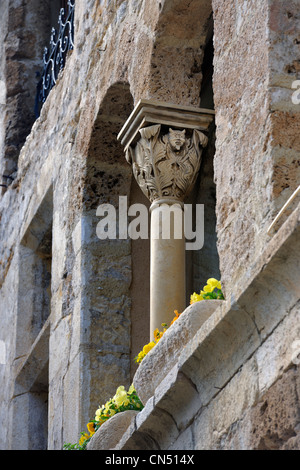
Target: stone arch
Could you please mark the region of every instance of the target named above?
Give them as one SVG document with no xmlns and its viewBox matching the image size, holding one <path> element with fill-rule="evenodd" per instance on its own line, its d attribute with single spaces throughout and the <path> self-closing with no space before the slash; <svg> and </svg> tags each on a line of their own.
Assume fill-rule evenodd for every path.
<svg viewBox="0 0 300 470">
<path fill-rule="evenodd" d="M 133 99 L 128 82 L 118 82 L 109 88 L 100 106 L 90 139 L 84 189 L 84 212 L 91 215 L 94 220 L 95 210 L 99 204 L 112 204 L 118 211 L 119 205 L 119 196 L 127 196 L 128 207 L 134 204 L 144 204 L 149 210 L 150 204 L 138 186 L 132 174 L 132 167 L 126 161 L 123 148 L 117 139 L 118 134 L 134 107 Z M 116 264 L 120 270 L 125 269 L 123 262 L 127 256 L 126 267 L 128 278 L 123 280 L 127 287 L 126 296 L 127 300 L 130 305 L 130 315 L 127 319 L 130 323 L 129 342 L 130 376 L 131 380 L 137 367 L 133 359 L 149 340 L 149 307 L 150 301 L 149 297 L 150 271 L 150 239 L 142 239 L 132 240 L 128 238 L 125 240 L 112 240 L 108 242 L 112 251 L 116 250 Z M 90 221 L 95 235 L 95 226 L 99 219 Z M 94 241 L 98 247 L 100 240 Z M 118 297 L 117 288 L 114 296 Z M 127 223 L 131 221 L 130 216 Z"/>
<path fill-rule="evenodd" d="M 126 197 L 128 206 L 137 199 L 134 194 L 131 198 L 132 178 L 132 169 L 125 159 L 124 150 L 116 137 L 135 106 L 128 82 L 118 82 L 109 87 L 100 105 L 89 142 L 83 188 L 83 211 L 81 223 L 81 267 L 83 283 L 81 288 L 82 344 L 84 368 L 81 373 L 85 376 L 86 390 L 82 392 L 85 397 L 84 420 L 91 419 L 99 404 L 105 403 L 115 392 L 117 387 L 121 385 L 129 387 L 131 382 L 133 361 L 132 346 L 132 324 L 134 320 L 132 310 L 132 284 L 134 265 L 132 258 L 132 246 L 130 238 L 119 239 L 119 207 L 120 196 Z M 104 218 L 97 216 L 97 208 L 104 204 L 110 204 L 115 210 L 117 226 L 116 231 L 116 238 L 99 239 L 97 232 L 97 224 Z"/>
</svg>

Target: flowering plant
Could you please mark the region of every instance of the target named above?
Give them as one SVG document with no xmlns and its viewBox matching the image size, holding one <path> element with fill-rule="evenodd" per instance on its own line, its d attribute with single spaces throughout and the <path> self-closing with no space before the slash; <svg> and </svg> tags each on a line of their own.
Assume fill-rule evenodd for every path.
<svg viewBox="0 0 300 470">
<path fill-rule="evenodd" d="M 96 410 L 94 420 L 91 420 L 87 425 L 88 433 L 81 432 L 81 437 L 78 444 L 64 444 L 64 450 L 85 450 L 87 445 L 91 438 L 104 422 L 116 414 L 123 411 L 132 410 L 141 411 L 144 407 L 137 394 L 133 385 L 131 385 L 127 393 L 124 386 L 118 387 L 114 396 L 103 405 Z"/>
<path fill-rule="evenodd" d="M 168 327 L 166 323 L 163 323 L 161 326 L 163 327 L 163 331 L 159 331 L 159 328 L 155 329 L 154 334 L 154 341 L 150 342 L 151 343 L 146 344 L 136 357 L 134 359 L 136 363 L 140 363 L 142 360 L 148 353 L 159 341 L 166 331 Z M 176 310 L 175 311 L 174 310 L 175 316 L 172 321 L 171 320 L 170 326 L 178 319 L 181 314 Z"/>
<path fill-rule="evenodd" d="M 204 289 L 200 291 L 200 295 L 194 292 L 190 297 L 190 304 L 203 300 L 211 299 L 224 300 L 224 297 L 220 281 L 217 280 L 213 278 L 211 278 L 207 280 L 207 285 L 202 288 Z"/>
<path fill-rule="evenodd" d="M 128 410 L 134 410 L 141 411 L 144 407 L 137 394 L 132 384 L 127 392 L 123 386 L 119 386 L 113 398 L 109 400 L 103 405 L 96 410 L 95 418 L 87 424 L 87 429 L 89 433 L 81 433 L 81 437 L 78 444 L 64 444 L 64 450 L 85 450 L 87 445 L 91 438 L 101 426 L 106 421 L 117 413 Z M 207 285 L 203 287 L 199 294 L 194 292 L 190 297 L 190 304 L 203 300 L 210 299 L 217 299 L 224 300 L 224 297 L 220 281 L 213 278 L 207 279 Z M 140 363 L 142 360 L 148 353 L 159 341 L 167 330 L 168 326 L 165 322 L 160 326 L 164 327 L 162 332 L 157 328 L 154 332 L 154 340 L 144 346 L 142 350 L 135 358 L 135 363 Z M 170 326 L 178 319 L 181 314 L 176 310 L 174 310 L 175 316 L 169 326 Z"/>
</svg>

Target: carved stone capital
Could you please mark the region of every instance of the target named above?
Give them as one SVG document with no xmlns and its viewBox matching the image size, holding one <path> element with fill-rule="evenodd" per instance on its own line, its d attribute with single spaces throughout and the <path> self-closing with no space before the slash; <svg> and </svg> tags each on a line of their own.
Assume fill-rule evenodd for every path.
<svg viewBox="0 0 300 470">
<path fill-rule="evenodd" d="M 177 202 L 182 202 L 192 189 L 197 177 L 201 162 L 202 149 L 208 144 L 208 137 L 201 131 L 207 131 L 213 117 L 213 111 L 171 105 L 145 100 L 141 100 L 121 131 L 118 137 L 125 146 L 126 159 L 132 166 L 134 176 L 144 194 L 152 202 L 159 200 L 165 200 Z"/>
<path fill-rule="evenodd" d="M 134 148 L 130 145 L 126 151 L 126 158 L 128 162 L 132 164 L 133 174 L 141 189 L 148 199 L 152 202 L 158 199 L 168 198 L 168 200 L 183 201 L 193 187 L 200 167 L 202 148 L 206 146 L 208 141 L 207 137 L 200 131 L 196 130 L 189 132 L 185 129 L 181 130 L 169 128 L 164 132 L 161 125 L 154 125 L 139 130 L 140 138 Z"/>
</svg>

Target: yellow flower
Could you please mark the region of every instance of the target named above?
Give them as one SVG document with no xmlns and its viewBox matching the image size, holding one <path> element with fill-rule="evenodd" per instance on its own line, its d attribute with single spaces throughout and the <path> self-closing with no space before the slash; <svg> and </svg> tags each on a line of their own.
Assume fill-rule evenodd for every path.
<svg viewBox="0 0 300 470">
<path fill-rule="evenodd" d="M 95 417 L 95 421 L 99 422 L 100 425 L 103 421 L 101 417 L 101 415 L 104 409 L 104 405 L 102 405 L 102 407 L 96 410 Z"/>
<path fill-rule="evenodd" d="M 122 392 L 126 391 L 125 390 L 125 387 L 123 386 L 119 386 L 116 391 L 115 397 Z"/>
<path fill-rule="evenodd" d="M 190 297 L 190 304 L 192 304 L 199 301 L 203 300 L 202 294 L 200 294 L 200 295 L 194 292 Z"/>
<path fill-rule="evenodd" d="M 211 289 L 210 293 L 211 292 L 216 288 L 220 290 L 221 290 L 221 285 L 220 281 L 217 280 L 213 278 L 211 278 L 207 280 L 207 284 Z"/>
<path fill-rule="evenodd" d="M 138 355 L 135 360 L 136 360 L 137 363 L 141 362 L 142 360 L 145 356 L 145 355 L 142 350 Z"/>
<path fill-rule="evenodd" d="M 155 340 L 159 339 L 160 335 L 159 329 L 157 327 L 154 331 L 154 336 Z"/>
<path fill-rule="evenodd" d="M 142 351 L 140 351 L 135 359 L 136 364 L 137 363 L 140 363 L 142 360 L 155 345 L 159 338 L 158 339 L 157 337 L 156 342 L 151 342 L 147 344 L 144 346 Z M 159 335 L 159 333 L 158 330 L 154 332 L 154 336 L 157 331 Z"/>
<path fill-rule="evenodd" d="M 220 290 L 221 290 L 221 282 L 213 278 L 211 278 L 207 280 L 207 283 L 200 292 L 200 294 L 198 294 L 194 292 L 190 297 L 190 304 L 200 301 L 205 299 L 205 294 L 212 293 L 216 288 Z"/>
<path fill-rule="evenodd" d="M 155 342 L 151 342 L 149 343 L 143 347 L 143 352 L 145 355 L 155 346 Z"/>
<path fill-rule="evenodd" d="M 162 332 L 159 331 L 157 327 L 154 332 L 154 339 L 156 343 L 160 340 L 166 330 L 164 328 L 164 331 Z"/>
<path fill-rule="evenodd" d="M 89 422 L 87 425 L 87 428 L 91 436 L 94 434 L 95 434 L 94 424 L 93 422 Z"/>
<path fill-rule="evenodd" d="M 167 330 L 167 325 L 166 323 L 162 323 L 163 329 L 163 331 L 159 331 L 157 327 L 154 331 L 154 341 L 151 342 L 144 346 L 142 352 L 141 350 L 137 356 L 136 355 L 135 362 L 139 364 L 142 360 L 155 345 L 156 345 Z M 175 316 L 172 321 L 170 325 L 170 326 L 178 319 L 181 314 L 179 314 L 177 310 L 174 311 L 175 315 Z M 196 295 L 198 294 L 193 294 Z"/>
<path fill-rule="evenodd" d="M 135 388 L 133 384 L 131 384 L 130 388 L 129 386 L 128 394 L 130 395 L 134 393 L 135 392 L 136 392 Z"/>
<path fill-rule="evenodd" d="M 113 400 L 118 407 L 122 406 L 124 403 L 125 407 L 129 402 L 129 401 L 127 397 L 127 393 L 125 390 L 124 386 L 120 386 L 117 390 L 115 395 L 113 398 Z"/>
<path fill-rule="evenodd" d="M 106 415 L 107 417 L 111 417 L 114 416 L 115 412 L 116 414 L 116 410 L 110 408 L 107 412 Z"/>
<path fill-rule="evenodd" d="M 213 291 L 214 289 L 215 288 L 210 285 L 207 285 L 203 287 L 204 294 L 205 293 L 209 293 Z"/>
<path fill-rule="evenodd" d="M 113 403 L 112 404 L 112 399 L 111 399 L 105 404 L 104 409 L 104 413 L 106 417 L 110 417 L 114 415 L 116 412 L 115 410 L 111 408 L 111 407 Z"/>
<path fill-rule="evenodd" d="M 181 314 L 180 312 L 180 315 L 176 309 L 174 312 L 175 313 L 175 317 L 173 319 L 170 324 L 170 326 L 178 319 Z"/>
<path fill-rule="evenodd" d="M 84 444 L 83 443 L 90 437 L 87 433 L 84 433 L 81 437 L 79 441 L 79 444 L 80 446 Z"/>
</svg>

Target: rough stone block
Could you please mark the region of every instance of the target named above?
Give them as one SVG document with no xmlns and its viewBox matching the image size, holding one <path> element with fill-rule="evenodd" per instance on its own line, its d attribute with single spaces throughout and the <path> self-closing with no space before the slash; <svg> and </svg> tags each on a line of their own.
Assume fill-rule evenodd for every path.
<svg viewBox="0 0 300 470">
<path fill-rule="evenodd" d="M 299 438 L 300 410 L 298 397 L 296 387 L 296 379 L 300 371 L 294 368 L 288 371 L 261 397 L 260 401 L 252 410 L 250 414 L 252 429 L 250 438 L 249 447 L 253 449 L 268 450 L 278 450 L 284 447 L 294 446 Z M 290 438 L 292 440 L 289 444 Z"/>
<path fill-rule="evenodd" d="M 294 350 L 293 351 L 293 346 L 300 338 L 300 305 L 299 302 L 260 347 L 255 355 L 258 367 L 259 387 L 261 393 L 265 392 L 292 363 Z"/>
<path fill-rule="evenodd" d="M 196 417 L 192 426 L 197 448 L 202 450 L 220 446 L 220 442 L 223 435 L 229 434 L 231 428 L 256 401 L 258 394 L 258 382 L 256 361 L 252 358 L 242 367 L 226 385 L 220 391 L 216 385 L 215 390 L 215 395 L 207 406 L 201 410 Z"/>
<path fill-rule="evenodd" d="M 156 444 L 161 450 L 167 449 L 177 439 L 179 432 L 176 424 L 172 416 L 164 410 L 154 406 L 154 401 L 152 397 L 147 403 L 144 409 L 136 416 L 136 425 L 137 431 L 143 435 L 148 435 Z"/>
<path fill-rule="evenodd" d="M 176 441 L 170 446 L 169 450 L 173 451 L 180 450 L 194 450 L 195 448 L 195 443 L 193 435 L 192 427 L 190 426 L 184 430 L 178 437 Z"/>
<path fill-rule="evenodd" d="M 98 430 L 93 436 L 87 446 L 87 450 L 109 450 L 114 448 L 118 443 L 127 429 L 134 421 L 136 416 L 139 412 L 137 411 L 130 410 L 118 413 L 105 422 L 101 426 Z"/>
<path fill-rule="evenodd" d="M 156 388 L 173 367 L 176 359 L 179 353 L 193 337 L 203 324 L 224 301 L 215 300 L 204 300 L 193 304 L 188 307 L 165 333 L 160 340 L 141 362 L 134 376 L 133 382 L 138 395 L 143 403 L 146 404 L 147 400 L 153 396 Z"/>
<path fill-rule="evenodd" d="M 170 414 L 176 423 L 179 430 L 180 431 L 188 426 L 198 412 L 201 406 L 201 402 L 200 397 L 194 385 L 182 372 L 178 372 L 177 365 L 172 370 L 165 378 L 156 389 L 154 397 L 155 405 L 160 409 L 162 409 Z"/>
<path fill-rule="evenodd" d="M 247 313 L 234 303 L 230 308 L 216 311 L 208 320 L 181 352 L 178 361 L 178 368 L 182 372 L 194 383 L 200 396 L 202 406 L 208 404 L 215 394 L 217 389 L 221 389 L 239 369 L 246 360 L 250 357 L 260 344 L 260 340 L 254 323 Z"/>
</svg>

